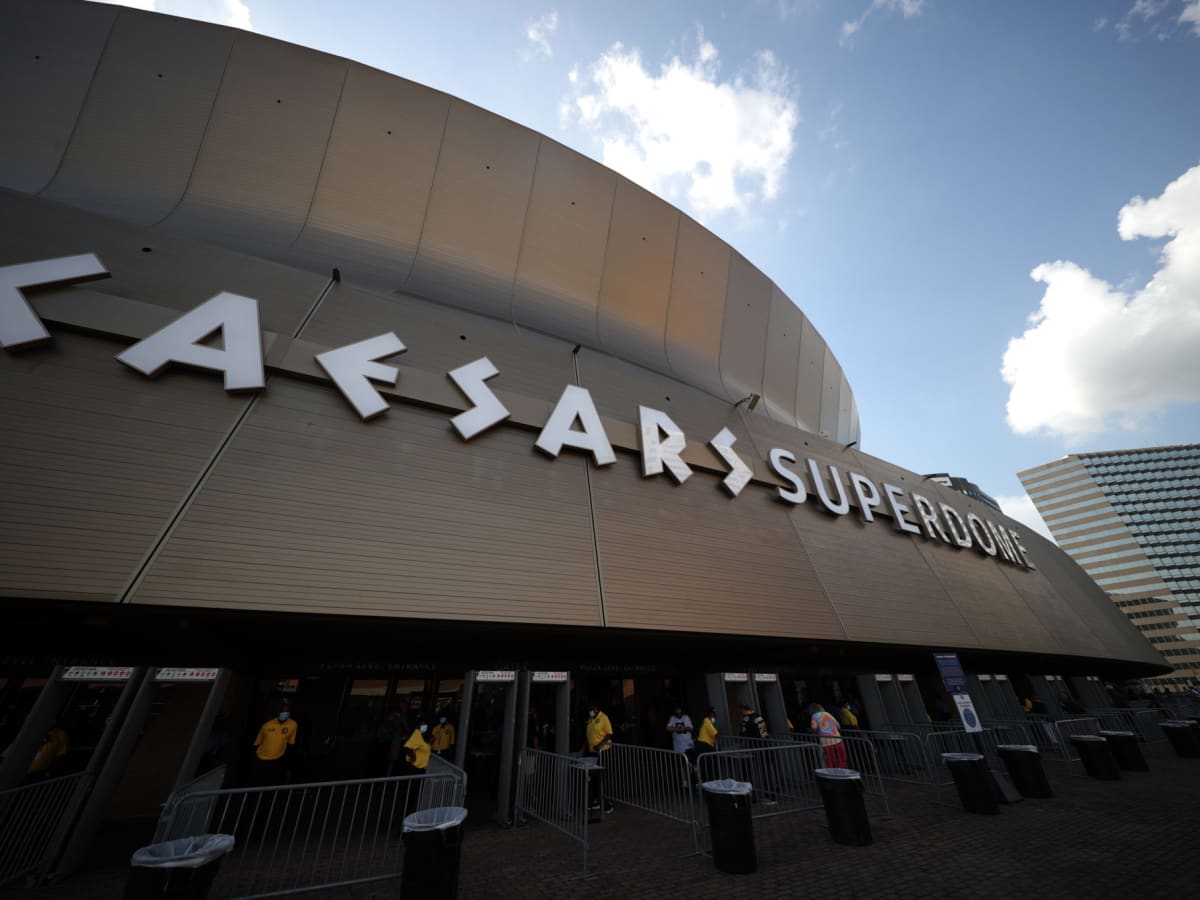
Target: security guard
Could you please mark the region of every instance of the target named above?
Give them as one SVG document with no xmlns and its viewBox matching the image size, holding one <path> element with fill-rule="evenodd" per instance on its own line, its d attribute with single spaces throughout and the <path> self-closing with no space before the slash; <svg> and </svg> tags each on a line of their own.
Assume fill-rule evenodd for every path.
<svg viewBox="0 0 1200 900">
<path fill-rule="evenodd" d="M 426 736 L 429 729 L 428 724 L 424 721 L 420 721 L 403 746 L 405 758 L 405 768 L 402 773 L 406 775 L 422 775 L 426 773 L 431 753 L 431 746 Z"/>
<path fill-rule="evenodd" d="M 290 712 L 285 705 L 276 716 L 261 726 L 254 742 L 256 750 L 256 780 L 259 785 L 275 785 L 283 783 L 285 774 L 286 756 L 289 748 L 295 745 L 298 725 L 290 716 Z"/>
<path fill-rule="evenodd" d="M 444 709 L 439 716 L 438 724 L 432 728 L 432 749 L 440 758 L 449 759 L 456 742 L 456 733 L 454 725 L 449 723 L 447 714 Z"/>
<path fill-rule="evenodd" d="M 613 733 L 610 721 L 606 714 L 593 704 L 589 708 L 586 729 L 586 747 L 585 756 L 596 757 L 611 747 Z M 594 777 L 589 777 L 589 796 L 594 807 L 600 806 L 598 799 L 594 799 L 598 792 Z M 613 808 L 606 798 L 604 804 L 604 813 L 613 813 Z M 589 773 L 593 775 L 599 773 Z"/>
<path fill-rule="evenodd" d="M 718 730 L 715 724 L 716 714 L 716 707 L 709 706 L 700 727 L 696 740 L 697 745 L 696 750 L 698 755 L 716 750 Z"/>
</svg>

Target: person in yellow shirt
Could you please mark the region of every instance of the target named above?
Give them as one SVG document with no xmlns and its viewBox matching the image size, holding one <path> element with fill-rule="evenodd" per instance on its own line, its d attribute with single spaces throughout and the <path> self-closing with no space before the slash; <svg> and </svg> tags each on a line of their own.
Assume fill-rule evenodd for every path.
<svg viewBox="0 0 1200 900">
<path fill-rule="evenodd" d="M 846 700 L 842 702 L 838 717 L 840 724 L 843 728 L 856 729 L 860 726 L 858 718 L 854 712 L 849 701 Z"/>
<path fill-rule="evenodd" d="M 433 727 L 431 745 L 433 752 L 442 758 L 447 759 L 451 757 L 456 740 L 456 733 L 454 725 L 450 723 L 444 709 L 439 715 L 438 724 Z"/>
<path fill-rule="evenodd" d="M 716 708 L 710 706 L 706 712 L 697 735 L 695 751 L 697 757 L 705 753 L 716 750 L 717 737 L 719 732 L 715 724 L 716 714 Z"/>
<path fill-rule="evenodd" d="M 606 714 L 595 705 L 591 704 L 588 711 L 588 719 L 586 727 L 585 749 L 584 756 L 596 758 L 611 747 L 613 732 L 610 721 Z M 596 807 L 600 801 L 594 799 L 598 792 L 593 786 L 589 784 L 589 797 L 593 798 L 592 803 Z M 604 813 L 611 813 L 613 808 L 610 802 L 605 797 L 604 806 Z M 593 776 L 599 773 L 588 773 Z"/>
<path fill-rule="evenodd" d="M 428 724 L 422 720 L 413 730 L 403 747 L 405 758 L 405 767 L 401 774 L 408 775 L 422 775 L 426 774 L 431 752 L 431 747 L 427 736 L 429 729 Z"/>
<path fill-rule="evenodd" d="M 25 777 L 26 781 L 49 777 L 61 758 L 66 754 L 69 746 L 66 732 L 62 727 L 56 724 L 48 730 L 38 750 L 28 768 Z M 0 759 L 6 759 L 11 749 L 11 744 L 0 755 Z"/>
<path fill-rule="evenodd" d="M 256 782 L 261 785 L 274 785 L 281 784 L 285 781 L 287 755 L 289 748 L 295 745 L 298 726 L 286 706 L 274 718 L 264 723 L 260 728 L 254 742 L 256 750 Z"/>
</svg>

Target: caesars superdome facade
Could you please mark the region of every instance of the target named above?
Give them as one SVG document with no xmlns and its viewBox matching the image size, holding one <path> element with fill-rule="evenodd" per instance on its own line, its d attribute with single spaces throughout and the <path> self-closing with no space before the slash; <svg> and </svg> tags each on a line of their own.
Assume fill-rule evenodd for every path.
<svg viewBox="0 0 1200 900">
<path fill-rule="evenodd" d="M 855 697 L 874 723 L 923 720 L 946 699 L 932 654 L 957 653 L 976 706 L 986 718 L 1035 693 L 1051 704 L 1110 680 L 1166 672 L 1166 663 L 1074 561 L 996 510 L 863 451 L 850 377 L 797 303 L 737 251 L 660 198 L 549 138 L 442 92 L 349 61 L 233 29 L 98 4 L 6 2 L 0 24 L 0 429 L 3 742 L 64 722 L 79 760 L 111 775 L 110 814 L 125 785 L 130 816 L 195 771 L 219 721 L 224 759 L 236 770 L 260 721 L 286 701 L 300 730 L 299 774 L 321 778 L 370 772 L 384 716 L 446 713 L 461 722 L 458 756 L 508 763 L 529 702 L 555 715 L 560 746 L 576 743 L 580 703 L 602 704 L 625 739 L 659 744 L 668 707 L 681 702 L 695 715 L 750 699 L 778 726 L 805 701 Z M 936 342 L 895 352 L 896 391 L 937 390 Z"/>
</svg>

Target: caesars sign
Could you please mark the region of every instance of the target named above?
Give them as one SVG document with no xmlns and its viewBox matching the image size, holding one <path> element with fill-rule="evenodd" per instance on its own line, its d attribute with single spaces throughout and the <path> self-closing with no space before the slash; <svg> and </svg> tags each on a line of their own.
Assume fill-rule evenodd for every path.
<svg viewBox="0 0 1200 900">
<path fill-rule="evenodd" d="M 877 512 L 889 517 L 897 530 L 956 547 L 969 548 L 1022 568 L 1034 569 L 1018 532 L 972 513 L 963 516 L 953 507 L 851 470 L 843 474 L 833 463 L 822 466 L 810 457 L 801 463 L 791 450 L 777 448 L 769 450 L 769 466 L 782 484 L 777 486 L 778 499 L 793 506 L 811 501 L 832 515 L 846 515 L 854 504 L 864 522 L 874 522 Z M 174 363 L 222 372 L 226 391 L 262 391 L 266 386 L 263 341 L 256 299 L 223 291 L 118 354 L 116 360 L 151 378 Z M 94 253 L 0 267 L 0 345 L 10 352 L 48 340 L 49 333 L 22 293 L 25 288 L 73 283 L 106 277 L 109 273 Z M 388 332 L 314 355 L 315 361 L 364 421 L 386 413 L 389 404 L 374 384 L 395 388 L 400 370 L 381 361 L 407 350 L 395 332 Z M 536 437 L 535 447 L 555 459 L 566 446 L 590 453 L 596 466 L 612 465 L 617 458 L 588 389 L 568 384 Z M 465 442 L 509 419 L 511 413 L 486 383 L 500 373 L 486 356 L 446 373 L 471 406 L 449 421 Z M 666 473 L 679 485 L 691 477 L 692 469 L 682 458 L 688 443 L 683 432 L 664 411 L 638 406 L 638 444 L 644 478 Z M 720 483 L 730 497 L 737 497 L 755 474 L 733 448 L 736 437 L 725 427 L 707 443 L 728 469 Z M 219 331 L 224 345 L 220 349 L 202 343 Z"/>
</svg>

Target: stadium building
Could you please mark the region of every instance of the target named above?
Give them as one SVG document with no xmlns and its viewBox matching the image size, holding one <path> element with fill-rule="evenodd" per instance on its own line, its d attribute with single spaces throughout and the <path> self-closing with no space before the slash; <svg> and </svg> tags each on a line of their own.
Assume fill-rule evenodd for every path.
<svg viewBox="0 0 1200 900">
<path fill-rule="evenodd" d="M 710 702 L 728 730 L 736 702 L 749 701 L 778 729 L 807 702 L 855 698 L 870 723 L 925 721 L 948 701 L 932 653 L 957 653 L 980 716 L 1020 713 L 1020 694 L 1104 704 L 1100 681 L 1165 673 L 1166 661 L 1066 554 L 994 509 L 864 451 L 850 379 L 802 309 L 747 258 L 666 202 L 552 139 L 436 90 L 349 61 L 238 30 L 94 3 L 18 0 L 0 11 L 0 386 L 3 417 L 0 670 L 0 791 L 20 784 L 48 729 L 58 722 L 69 738 L 56 772 L 86 771 L 63 858 L 77 864 L 94 834 L 137 847 L 173 786 L 220 762 L 242 780 L 257 729 L 286 699 L 298 732 L 290 779 L 355 777 L 385 770 L 389 714 L 452 716 L 473 789 L 506 804 L 514 749 L 522 744 L 528 704 L 551 723 L 560 750 L 578 747 L 581 704 L 605 707 L 622 740 L 662 745 L 669 705 L 680 701 L 697 717 Z M 931 390 L 927 359 L 896 347 L 897 390 Z"/>
</svg>

